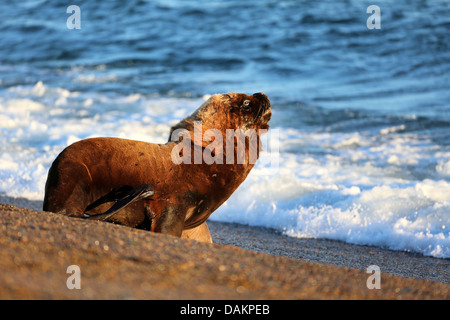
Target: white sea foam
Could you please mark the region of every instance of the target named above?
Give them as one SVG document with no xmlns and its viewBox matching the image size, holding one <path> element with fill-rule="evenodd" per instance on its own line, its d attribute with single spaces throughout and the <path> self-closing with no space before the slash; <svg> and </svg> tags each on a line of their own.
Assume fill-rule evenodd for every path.
<svg viewBox="0 0 450 320">
<path fill-rule="evenodd" d="M 405 250 L 443 258 L 450 257 L 450 183 L 445 181 L 425 180 L 420 182 L 377 186 L 369 185 L 352 186 L 350 181 L 345 181 L 332 170 L 326 173 L 324 179 L 303 177 L 300 170 L 281 172 L 278 176 L 255 177 L 252 173 L 235 194 L 214 214 L 212 220 L 227 221 L 274 228 L 283 231 L 286 235 L 298 237 L 335 239 L 351 243 L 380 246 L 396 250 Z M 309 163 L 305 168 L 311 168 Z M 370 177 L 365 177 L 368 182 Z"/>
<path fill-rule="evenodd" d="M 440 160 L 436 166 L 436 171 L 444 176 L 450 176 L 450 160 Z M 450 156 L 449 157 L 450 159 Z"/>
<path fill-rule="evenodd" d="M 450 150 L 435 143 L 427 136 L 404 132 L 406 126 L 398 125 L 369 131 L 342 133 L 318 131 L 303 131 L 291 128 L 280 128 L 278 165 L 275 171 L 259 162 L 246 180 L 227 202 L 212 215 L 213 220 L 232 222 L 276 228 L 289 236 L 335 239 L 357 244 L 364 244 L 409 251 L 442 258 L 450 258 Z M 42 201 L 48 169 L 55 157 L 68 145 L 80 139 L 97 136 L 112 136 L 161 143 L 167 141 L 170 127 L 201 104 L 207 97 L 196 99 L 164 98 L 134 94 L 112 97 L 96 93 L 79 93 L 60 88 L 52 88 L 40 82 L 31 87 L 13 87 L 0 99 L 0 193 Z M 273 117 L 277 118 L 277 110 L 273 109 Z"/>
<path fill-rule="evenodd" d="M 362 136 L 358 133 L 340 134 L 298 132 L 286 130 L 282 139 L 284 146 L 280 155 L 280 169 L 275 176 L 258 177 L 252 172 L 236 193 L 213 215 L 213 219 L 269 227 L 282 230 L 287 236 L 334 239 L 356 244 L 373 245 L 396 250 L 404 250 L 442 258 L 450 258 L 450 182 L 440 173 L 445 173 L 445 155 L 428 139 L 413 135 L 393 136 L 382 139 L 378 136 Z M 326 147 L 336 152 L 327 155 L 297 154 L 284 152 L 300 145 L 307 150 L 322 150 Z M 431 178 L 419 180 L 413 174 L 421 175 L 424 167 L 430 167 L 428 174 Z M 411 170 L 412 163 L 418 165 L 417 172 Z M 432 163 L 438 163 L 435 173 L 432 169 Z M 399 161 L 391 161 L 395 155 Z M 258 166 L 253 170 L 258 171 Z"/>
<path fill-rule="evenodd" d="M 176 118 L 171 113 L 184 117 L 187 113 L 186 108 L 193 108 L 202 101 L 186 101 L 180 105 L 180 101 L 173 99 L 156 99 L 146 100 L 137 94 L 115 99 L 100 95 L 93 94 L 86 96 L 60 88 L 50 88 L 41 82 L 32 87 L 14 87 L 9 90 L 11 98 L 5 98 L 0 101 L 0 192 L 5 193 L 10 196 L 20 196 L 35 200 L 42 200 L 47 172 L 53 160 L 65 147 L 81 139 L 99 136 L 111 136 L 162 143 L 167 140 L 171 124 L 175 124 Z M 103 105 L 101 112 L 94 108 L 95 103 Z M 140 113 L 130 113 L 130 106 L 138 109 Z"/>
</svg>

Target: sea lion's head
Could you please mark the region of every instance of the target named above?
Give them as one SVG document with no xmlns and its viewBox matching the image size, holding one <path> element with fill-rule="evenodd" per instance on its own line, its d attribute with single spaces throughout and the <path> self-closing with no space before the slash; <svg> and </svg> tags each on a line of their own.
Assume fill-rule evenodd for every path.
<svg viewBox="0 0 450 320">
<path fill-rule="evenodd" d="M 268 123 L 271 117 L 271 106 L 269 98 L 263 93 L 256 93 L 250 96 L 242 93 L 229 93 L 227 94 L 221 95 L 220 103 L 229 109 L 225 110 L 225 114 L 228 110 L 228 114 L 230 119 L 230 123 L 233 124 L 232 129 L 253 129 L 257 130 L 262 129 L 268 129 L 269 127 Z"/>
<path fill-rule="evenodd" d="M 225 135 L 227 129 L 239 129 L 246 130 L 253 129 L 259 132 L 259 129 L 269 129 L 268 123 L 271 117 L 271 106 L 269 98 L 263 93 L 256 93 L 252 95 L 248 95 L 243 93 L 228 93 L 226 94 L 216 94 L 212 96 L 191 115 L 181 121 L 176 125 L 171 128 L 170 138 L 174 130 L 181 129 L 185 129 L 192 132 L 194 127 L 194 122 L 201 122 L 203 132 L 209 129 L 216 129 L 221 131 Z"/>
</svg>

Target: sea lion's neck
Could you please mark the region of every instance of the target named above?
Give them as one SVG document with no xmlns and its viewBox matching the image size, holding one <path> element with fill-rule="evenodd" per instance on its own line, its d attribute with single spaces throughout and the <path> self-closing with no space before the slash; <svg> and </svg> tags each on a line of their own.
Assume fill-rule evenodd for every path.
<svg viewBox="0 0 450 320">
<path fill-rule="evenodd" d="M 161 151 L 168 155 L 164 158 L 170 159 L 170 163 L 167 165 L 174 176 L 182 177 L 184 183 L 190 184 L 202 193 L 207 193 L 215 189 L 220 186 L 232 186 L 236 184 L 236 188 L 244 181 L 254 164 L 249 162 L 248 149 L 247 147 L 245 158 L 239 159 L 238 153 L 242 150 L 238 150 L 236 144 L 232 151 L 235 155 L 227 158 L 226 153 L 227 149 L 225 144 L 223 152 L 216 149 L 217 153 L 207 147 L 203 148 L 193 144 L 188 149 L 182 142 L 169 142 L 165 145 L 161 146 Z"/>
</svg>

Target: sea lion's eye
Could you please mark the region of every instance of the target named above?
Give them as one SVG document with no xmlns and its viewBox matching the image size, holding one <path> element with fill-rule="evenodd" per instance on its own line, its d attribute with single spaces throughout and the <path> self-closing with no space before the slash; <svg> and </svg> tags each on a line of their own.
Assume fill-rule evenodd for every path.
<svg viewBox="0 0 450 320">
<path fill-rule="evenodd" d="M 244 100 L 242 106 L 243 108 L 248 109 L 248 108 L 250 104 L 250 100 Z"/>
</svg>

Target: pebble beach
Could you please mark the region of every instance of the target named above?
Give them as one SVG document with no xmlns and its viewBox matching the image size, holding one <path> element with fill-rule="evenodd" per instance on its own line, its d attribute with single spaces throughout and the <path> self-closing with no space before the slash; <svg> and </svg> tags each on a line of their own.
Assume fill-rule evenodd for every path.
<svg viewBox="0 0 450 320">
<path fill-rule="evenodd" d="M 0 209 L 0 241 L 1 249 L 0 299 L 101 299 L 225 300 L 258 299 L 272 300 L 321 299 L 428 299 L 448 300 L 450 296 L 449 273 L 449 261 L 407 253 L 346 244 L 336 241 L 305 239 L 292 240 L 273 231 L 233 224 L 212 222 L 210 226 L 215 244 L 210 244 L 153 233 L 104 222 L 88 221 L 20 207 L 10 204 L 1 204 Z M 381 274 L 381 288 L 369 290 L 366 282 L 370 275 L 365 270 L 369 264 L 380 264 Z M 81 289 L 68 289 L 68 266 L 79 266 L 81 273 Z M 26 199 L 11 199 L 7 202 L 26 204 Z M 37 206 L 39 202 L 28 202 L 28 207 Z"/>
</svg>

